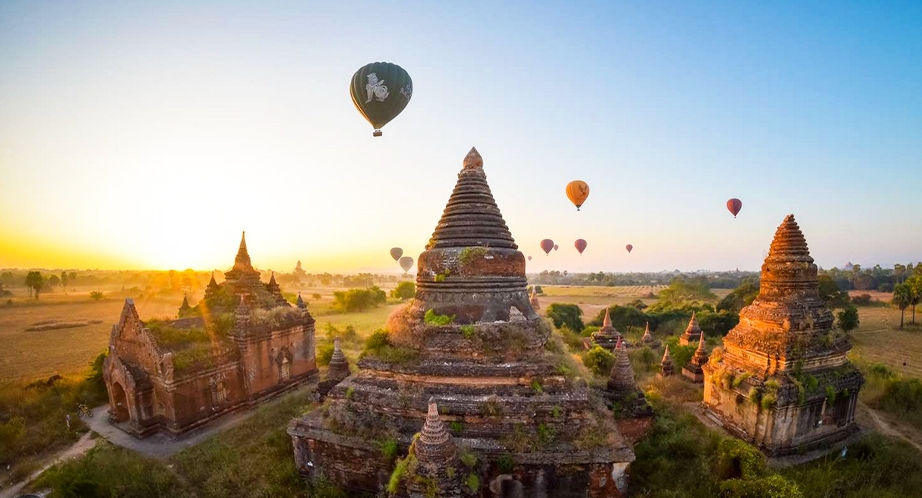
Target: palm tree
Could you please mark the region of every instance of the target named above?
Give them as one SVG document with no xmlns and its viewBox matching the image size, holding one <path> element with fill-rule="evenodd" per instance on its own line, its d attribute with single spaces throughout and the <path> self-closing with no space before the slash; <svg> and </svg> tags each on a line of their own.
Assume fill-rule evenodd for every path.
<svg viewBox="0 0 922 498">
<path fill-rule="evenodd" d="M 904 315 L 905 309 L 910 305 L 912 293 L 908 283 L 901 283 L 903 284 L 898 284 L 894 287 L 893 294 L 892 303 L 899 307 L 901 314 L 901 318 L 900 329 L 903 329 L 904 319 Z"/>
</svg>

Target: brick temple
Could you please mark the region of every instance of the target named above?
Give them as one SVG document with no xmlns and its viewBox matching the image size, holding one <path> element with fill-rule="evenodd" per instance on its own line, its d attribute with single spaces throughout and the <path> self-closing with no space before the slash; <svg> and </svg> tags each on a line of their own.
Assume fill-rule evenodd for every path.
<svg viewBox="0 0 922 498">
<path fill-rule="evenodd" d="M 315 324 L 302 299 L 296 308 L 285 301 L 273 275 L 268 284 L 261 283 L 259 271 L 253 268 L 243 236 L 232 269 L 225 274 L 226 280 L 220 284 L 212 277 L 202 301 L 192 308 L 185 298 L 177 319 L 142 321 L 131 299 L 126 300 L 120 319 L 112 329 L 108 355 L 104 364 L 104 377 L 110 401 L 109 418 L 117 426 L 138 437 L 145 437 L 159 431 L 179 435 L 240 408 L 256 405 L 264 399 L 298 385 L 317 373 L 314 349 Z"/>
<path fill-rule="evenodd" d="M 378 441 L 396 439 L 402 456 L 414 452 L 418 458 L 415 474 L 400 476 L 397 496 L 420 496 L 419 484 L 427 483 L 426 496 L 455 496 L 459 489 L 467 496 L 574 497 L 620 497 L 626 494 L 627 470 L 635 455 L 600 398 L 580 379 L 566 376 L 562 361 L 566 354 L 548 342 L 551 327 L 537 315 L 526 292 L 525 261 L 501 215 L 486 180 L 481 157 L 474 148 L 465 158 L 456 186 L 426 249 L 418 259 L 416 298 L 389 318 L 387 327 L 393 347 L 388 355 L 367 351 L 356 372 L 331 389 L 325 405 L 289 425 L 297 467 L 307 478 L 325 478 L 343 489 L 374 494 L 384 491 L 395 465 L 383 456 Z"/>
<path fill-rule="evenodd" d="M 854 418 L 856 405 L 863 378 L 846 356 L 851 346 L 845 335 L 833 329 L 833 315 L 819 294 L 816 265 L 809 253 L 806 241 L 793 216 L 789 214 L 778 228 L 761 272 L 761 288 L 756 300 L 740 312 L 740 323 L 723 338 L 723 351 L 715 350 L 703 368 L 705 405 L 727 429 L 772 455 L 789 454 L 841 440 L 857 429 Z"/>
</svg>

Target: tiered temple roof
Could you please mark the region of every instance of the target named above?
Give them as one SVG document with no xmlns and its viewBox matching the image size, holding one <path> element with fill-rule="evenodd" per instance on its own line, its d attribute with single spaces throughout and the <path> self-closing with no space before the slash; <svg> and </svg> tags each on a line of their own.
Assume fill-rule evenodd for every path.
<svg viewBox="0 0 922 498">
<path fill-rule="evenodd" d="M 480 456 L 476 469 L 457 469 L 482 476 L 503 474 L 529 496 L 623 496 L 627 467 L 634 454 L 614 423 L 610 411 L 601 410 L 589 386 L 558 374 L 559 357 L 544 348 L 551 329 L 533 310 L 526 291 L 525 258 L 516 245 L 489 190 L 481 156 L 472 148 L 466 157 L 456 185 L 426 250 L 419 256 L 416 298 L 388 318 L 388 354 L 369 349 L 359 363 L 360 370 L 330 389 L 326 411 L 316 410 L 289 426 L 300 471 L 311 477 L 322 475 L 342 487 L 376 493 L 391 470 L 372 441 L 384 434 L 395 434 L 403 450 L 407 451 L 425 416 L 428 428 L 414 446 L 421 463 L 427 441 L 442 441 L 444 426 L 429 401 L 438 403 L 442 420 L 452 421 L 452 436 Z M 605 434 L 605 445 L 584 448 L 578 441 L 592 431 Z M 512 456 L 516 469 L 510 476 L 498 463 Z M 578 473 L 565 479 L 557 477 L 558 468 Z M 472 494 L 483 492 L 491 483 L 482 482 L 483 490 L 470 490 Z"/>
<path fill-rule="evenodd" d="M 851 346 L 845 335 L 833 329 L 833 316 L 818 292 L 817 267 L 809 253 L 806 241 L 792 214 L 788 215 L 777 230 L 762 269 L 759 295 L 752 304 L 740 310 L 740 323 L 724 337 L 722 354 L 713 356 L 703 367 L 705 378 L 705 403 L 724 423 L 727 428 L 774 454 L 786 453 L 840 439 L 855 429 L 854 414 L 857 393 L 863 382 L 861 375 L 845 356 Z M 832 425 L 818 423 L 831 412 L 836 423 Z M 728 400 L 737 400 L 741 403 L 729 407 Z M 835 402 L 824 408 L 827 397 Z M 757 425 L 771 430 L 756 429 Z M 743 377 L 736 382 L 726 381 Z"/>
<path fill-rule="evenodd" d="M 350 371 L 347 359 L 345 357 L 341 349 L 340 340 L 338 337 L 334 339 L 334 350 L 328 367 L 328 371 L 327 375 L 328 379 L 332 379 L 337 381 L 341 381 L 350 375 Z"/>
</svg>

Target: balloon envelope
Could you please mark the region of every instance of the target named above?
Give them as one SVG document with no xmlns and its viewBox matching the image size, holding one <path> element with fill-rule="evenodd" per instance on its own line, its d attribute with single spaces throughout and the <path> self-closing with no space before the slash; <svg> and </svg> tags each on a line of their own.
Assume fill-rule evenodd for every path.
<svg viewBox="0 0 922 498">
<path fill-rule="evenodd" d="M 411 98 L 413 89 L 412 81 L 408 73 L 398 65 L 386 62 L 374 62 L 362 67 L 353 75 L 350 87 L 350 92 L 354 105 L 361 114 L 375 129 L 374 136 L 381 136 L 381 128 L 402 112 L 407 105 Z"/>
<path fill-rule="evenodd" d="M 727 201 L 727 207 L 730 212 L 736 217 L 740 211 L 742 206 L 742 202 L 738 199 L 732 198 Z"/>
<path fill-rule="evenodd" d="M 395 261 L 399 260 L 403 253 L 403 252 L 402 248 L 396 247 L 390 249 L 390 254 Z"/>
<path fill-rule="evenodd" d="M 587 183 L 580 180 L 576 180 L 568 183 L 566 187 L 566 193 L 571 202 L 577 207 L 577 211 L 583 205 L 589 194 L 589 187 Z"/>
<path fill-rule="evenodd" d="M 529 262 L 532 258 L 532 256 L 529 256 L 527 258 Z"/>
<path fill-rule="evenodd" d="M 544 239 L 540 242 L 540 246 L 543 251 L 547 254 L 554 248 L 554 242 L 550 239 Z"/>
<path fill-rule="evenodd" d="M 413 263 L 413 258 L 405 256 L 399 259 L 399 264 L 404 271 L 408 272 L 411 267 L 412 269 Z"/>
<path fill-rule="evenodd" d="M 577 239 L 574 244 L 575 247 L 579 252 L 581 255 L 587 246 L 587 242 L 583 239 Z"/>
<path fill-rule="evenodd" d="M 630 253 L 632 251 L 633 247 L 631 244 L 629 244 L 625 246 L 627 251 Z"/>
<path fill-rule="evenodd" d="M 555 251 L 559 249 L 559 245 L 555 244 L 553 247 L 553 248 Z"/>
</svg>

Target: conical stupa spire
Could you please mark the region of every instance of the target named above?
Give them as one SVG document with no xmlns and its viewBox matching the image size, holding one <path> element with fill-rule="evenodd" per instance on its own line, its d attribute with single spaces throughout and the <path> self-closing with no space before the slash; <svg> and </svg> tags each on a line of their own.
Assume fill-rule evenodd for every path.
<svg viewBox="0 0 922 498">
<path fill-rule="evenodd" d="M 700 335 L 699 343 L 696 352 L 701 352 L 705 351 L 705 339 L 703 331 Z"/>
<path fill-rule="evenodd" d="M 804 236 L 794 218 L 793 214 L 789 214 L 784 219 L 782 223 L 777 229 L 773 240 L 769 250 L 769 254 L 766 263 L 795 262 L 804 262 L 813 263 L 813 258 L 810 256 L 808 247 Z"/>
<path fill-rule="evenodd" d="M 603 321 L 603 328 L 612 328 L 612 322 L 610 316 L 610 309 L 606 306 L 605 315 Z"/>
<path fill-rule="evenodd" d="M 214 288 L 218 287 L 218 285 L 215 278 L 214 271 L 211 272 L 211 277 L 207 287 L 210 288 Z"/>
<path fill-rule="evenodd" d="M 694 310 L 686 330 L 686 334 L 700 334 L 701 330 L 696 318 L 696 313 Z"/>
<path fill-rule="evenodd" d="M 434 458 L 440 460 L 439 456 L 444 457 L 449 453 L 454 453 L 454 446 L 449 433 L 440 419 L 437 405 L 434 398 L 430 398 L 428 404 L 428 410 L 426 420 L 416 445 L 417 456 L 421 462 L 430 461 Z"/>
<path fill-rule="evenodd" d="M 247 249 L 245 237 L 245 230 L 242 234 L 240 245 L 235 259 L 234 270 L 253 270 L 249 254 Z"/>
<path fill-rule="evenodd" d="M 632 366 L 622 339 L 619 338 L 615 350 L 615 361 L 610 372 L 610 378 L 608 384 L 609 388 L 617 391 L 632 390 L 635 388 L 635 380 Z"/>
<path fill-rule="evenodd" d="M 276 282 L 274 271 L 271 274 L 270 280 L 268 284 L 269 286 L 274 287 L 278 287 L 277 280 Z"/>
<path fill-rule="evenodd" d="M 473 147 L 464 159 L 464 167 L 458 176 L 458 180 L 439 222 L 426 249 L 438 248 L 484 246 L 495 248 L 503 248 L 518 249 L 490 190 L 483 168 L 483 159 Z"/>
<path fill-rule="evenodd" d="M 665 364 L 667 362 L 671 363 L 671 357 L 669 351 L 669 347 L 668 343 L 665 347 L 665 349 L 664 354 L 661 362 Z"/>
<path fill-rule="evenodd" d="M 340 343 L 340 339 L 338 337 L 334 339 L 334 350 L 331 359 L 330 363 L 337 362 L 345 362 L 345 357 L 341 349 Z"/>
<path fill-rule="evenodd" d="M 301 295 L 299 291 L 296 303 L 297 307 L 302 310 L 306 310 L 307 306 Z"/>
<path fill-rule="evenodd" d="M 653 340 L 652 334 L 651 334 L 649 326 L 649 322 L 646 322 L 644 334 L 643 333 L 642 340 L 644 342 L 652 342 Z"/>
</svg>

